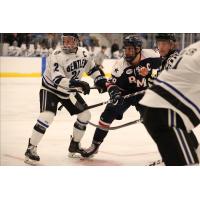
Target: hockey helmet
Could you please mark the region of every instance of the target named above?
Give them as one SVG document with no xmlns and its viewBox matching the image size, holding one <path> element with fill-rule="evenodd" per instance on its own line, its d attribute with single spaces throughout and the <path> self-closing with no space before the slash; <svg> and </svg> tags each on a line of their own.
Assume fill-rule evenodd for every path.
<svg viewBox="0 0 200 200">
<path fill-rule="evenodd" d="M 135 51 L 136 52 L 131 55 L 126 53 L 126 49 L 125 52 L 125 58 L 128 62 L 132 62 L 141 51 L 142 49 L 142 45 L 143 43 L 141 39 L 136 35 L 130 34 L 132 35 L 129 35 L 125 37 L 124 38 L 123 43 L 124 49 L 128 48 L 129 47 L 134 47 Z"/>
<path fill-rule="evenodd" d="M 79 42 L 79 38 L 78 34 L 74 33 L 63 33 L 61 39 L 62 44 L 61 45 L 63 52 L 65 52 L 67 54 L 72 53 L 76 53 L 76 52 L 78 48 Z"/>
<path fill-rule="evenodd" d="M 176 42 L 175 34 L 171 33 L 158 33 L 156 36 L 156 41 L 165 41 L 166 40 Z"/>
</svg>

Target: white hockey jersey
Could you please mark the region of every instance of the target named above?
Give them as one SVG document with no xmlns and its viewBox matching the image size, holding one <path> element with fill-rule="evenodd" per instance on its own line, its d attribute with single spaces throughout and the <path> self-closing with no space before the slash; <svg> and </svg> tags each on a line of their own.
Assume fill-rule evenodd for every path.
<svg viewBox="0 0 200 200">
<path fill-rule="evenodd" d="M 81 79 L 84 73 L 85 72 L 93 78 L 95 79 L 97 77 L 101 75 L 99 71 L 95 69 L 95 64 L 93 60 L 89 55 L 88 51 L 85 48 L 79 47 L 75 55 L 74 53 L 71 54 L 66 54 L 59 48 L 55 50 L 52 54 L 47 60 L 47 64 L 46 69 L 43 75 L 42 82 L 42 88 L 47 90 L 53 93 L 62 98 L 68 98 L 69 96 L 69 92 L 67 92 L 67 88 L 69 89 L 70 80 L 73 79 L 77 79 L 77 80 Z"/>
<path fill-rule="evenodd" d="M 178 113 L 182 118 L 186 126 L 188 131 L 192 130 L 195 127 L 200 123 L 200 41 L 193 44 L 181 51 L 180 55 L 177 57 L 176 62 L 174 62 L 173 69 L 167 71 L 163 71 L 158 78 L 154 82 L 153 86 L 147 90 L 143 98 L 140 102 L 140 104 L 150 107 L 171 109 Z"/>
</svg>

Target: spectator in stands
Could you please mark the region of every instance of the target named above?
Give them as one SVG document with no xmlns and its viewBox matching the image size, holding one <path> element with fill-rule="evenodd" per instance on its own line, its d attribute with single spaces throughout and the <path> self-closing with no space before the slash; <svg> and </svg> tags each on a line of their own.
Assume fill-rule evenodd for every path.
<svg viewBox="0 0 200 200">
<path fill-rule="evenodd" d="M 41 46 L 40 52 L 40 56 L 43 57 L 47 57 L 49 54 L 49 52 L 45 43 L 41 43 L 40 47 Z"/>
<path fill-rule="evenodd" d="M 48 33 L 47 38 L 47 47 L 48 49 L 52 48 L 50 49 L 55 49 L 58 42 L 57 37 L 56 39 L 56 34 L 52 33 Z"/>
<path fill-rule="evenodd" d="M 28 44 L 26 45 L 26 49 L 25 56 L 28 57 L 34 57 L 35 56 L 35 52 L 34 45 L 32 44 Z"/>
<path fill-rule="evenodd" d="M 98 65 L 102 70 L 103 68 L 103 60 L 107 58 L 108 58 L 108 57 L 105 52 L 107 48 L 106 46 L 102 46 L 100 52 L 98 53 L 97 54 L 94 59 L 96 65 Z"/>
<path fill-rule="evenodd" d="M 39 43 L 37 43 L 33 46 L 35 46 L 35 55 L 36 57 L 40 57 L 41 48 Z"/>
<path fill-rule="evenodd" d="M 8 49 L 8 56 L 16 56 L 14 57 L 20 56 L 21 50 L 18 46 L 18 42 L 15 40 L 14 39 L 12 46 L 11 45 Z"/>
<path fill-rule="evenodd" d="M 84 34 L 83 37 L 83 41 L 82 39 L 83 45 L 84 47 L 88 46 L 92 46 L 93 45 L 93 41 L 89 34 Z"/>
<path fill-rule="evenodd" d="M 119 46 L 117 42 L 117 40 L 115 40 L 111 47 L 111 57 L 112 59 L 116 59 L 116 53 L 117 51 L 119 55 Z"/>
<path fill-rule="evenodd" d="M 94 59 L 96 55 L 95 52 L 95 46 L 93 44 L 90 48 L 89 52 L 90 56 L 90 57 Z"/>
<path fill-rule="evenodd" d="M 10 46 L 12 46 L 14 41 L 16 41 L 19 48 L 20 46 L 21 48 L 22 43 L 26 43 L 26 33 L 7 33 L 9 34 L 4 34 L 4 41 L 5 43 L 9 43 Z"/>
<path fill-rule="evenodd" d="M 20 56 L 26 57 L 24 56 L 26 56 L 26 52 L 27 48 L 26 50 L 26 44 L 24 43 L 23 42 L 20 48 L 21 48 Z"/>
</svg>

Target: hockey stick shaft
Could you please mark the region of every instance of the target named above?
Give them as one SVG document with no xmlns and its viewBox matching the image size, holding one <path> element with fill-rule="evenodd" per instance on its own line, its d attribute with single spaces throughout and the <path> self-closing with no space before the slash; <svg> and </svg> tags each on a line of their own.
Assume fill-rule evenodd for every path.
<svg viewBox="0 0 200 200">
<path fill-rule="evenodd" d="M 104 128 L 101 126 L 95 124 L 89 121 L 88 123 L 93 126 L 102 130 L 107 131 L 111 130 L 115 130 L 125 127 L 132 125 L 137 124 L 142 122 L 142 119 L 139 119 L 137 120 L 123 124 L 118 126 L 112 127 Z"/>
<path fill-rule="evenodd" d="M 87 110 L 101 106 L 109 103 L 112 103 L 112 100 L 110 100 L 103 102 L 99 103 L 86 107 L 85 111 L 86 110 Z M 142 94 L 146 91 L 143 90 L 135 93 L 134 93 L 123 96 L 125 100 L 126 99 L 134 96 L 140 95 L 138 94 Z M 60 110 L 63 108 L 63 105 L 62 105 L 57 109 Z"/>
<path fill-rule="evenodd" d="M 90 109 L 104 105 L 110 103 L 112 103 L 112 100 L 108 100 L 108 101 L 103 102 L 89 106 L 85 109 Z M 144 93 L 146 91 L 143 90 L 135 93 L 134 93 L 123 96 L 124 98 L 125 99 L 139 95 Z"/>
</svg>

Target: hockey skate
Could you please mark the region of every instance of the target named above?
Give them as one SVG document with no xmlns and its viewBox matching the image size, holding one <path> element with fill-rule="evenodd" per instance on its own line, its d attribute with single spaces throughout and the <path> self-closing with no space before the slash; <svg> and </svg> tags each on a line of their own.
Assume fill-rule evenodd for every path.
<svg viewBox="0 0 200 200">
<path fill-rule="evenodd" d="M 71 140 L 70 145 L 68 149 L 69 153 L 68 152 L 68 157 L 73 158 L 80 158 L 82 153 L 85 151 L 83 150 L 85 149 L 81 148 L 80 142 L 75 142 L 72 136 L 71 135 Z"/>
<path fill-rule="evenodd" d="M 96 143 L 92 143 L 92 144 L 88 149 L 84 149 L 84 150 L 81 155 L 82 155 L 82 157 L 86 158 L 90 158 L 94 157 L 94 155 L 98 153 L 98 151 L 100 144 Z"/>
<path fill-rule="evenodd" d="M 24 162 L 27 164 L 34 165 L 36 165 L 39 160 L 40 162 L 40 158 L 37 154 L 37 146 L 35 146 L 30 143 L 30 138 L 29 140 L 28 147 L 25 153 L 25 158 Z"/>
</svg>

